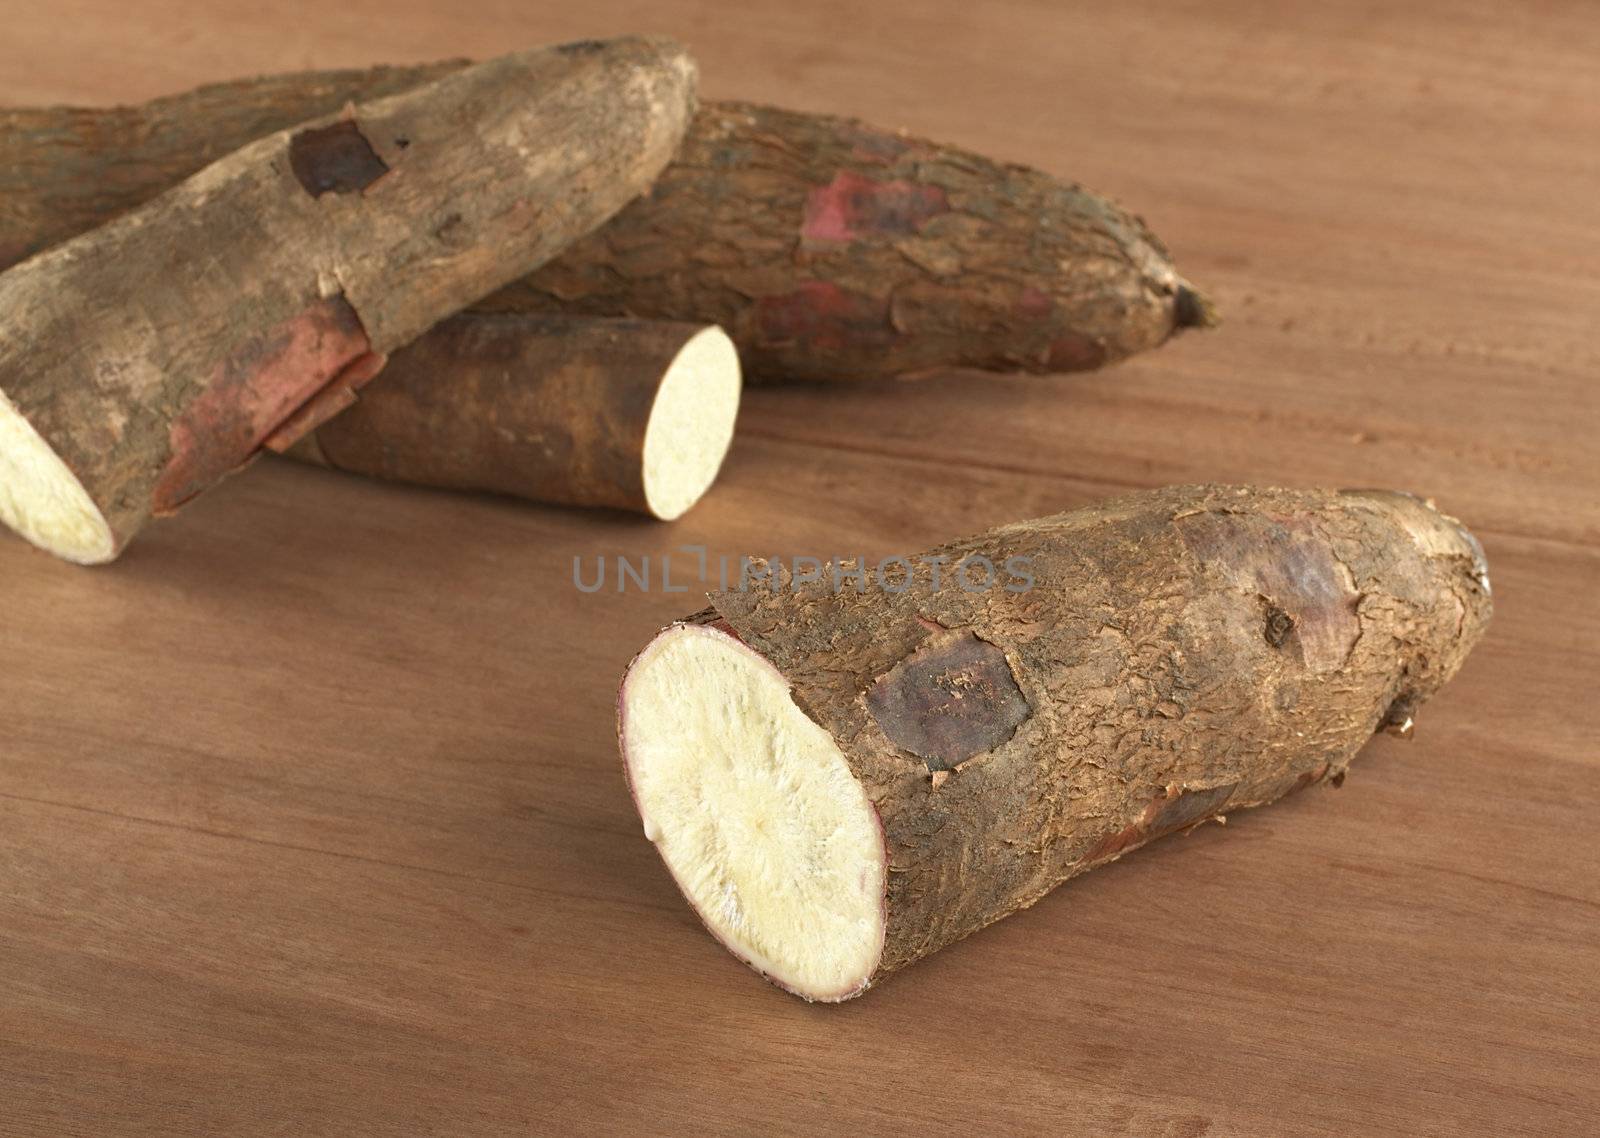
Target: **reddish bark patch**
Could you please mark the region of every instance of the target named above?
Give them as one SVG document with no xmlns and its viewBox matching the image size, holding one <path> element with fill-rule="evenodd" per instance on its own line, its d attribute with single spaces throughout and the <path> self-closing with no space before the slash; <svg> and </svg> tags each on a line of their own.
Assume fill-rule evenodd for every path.
<svg viewBox="0 0 1600 1138">
<path fill-rule="evenodd" d="M 305 130 L 293 135 L 289 145 L 289 159 L 292 172 L 308 193 L 315 198 L 327 193 L 343 194 L 360 192 L 387 173 L 389 168 L 377 154 L 353 120 L 345 119 L 326 127 Z"/>
<path fill-rule="evenodd" d="M 763 345 L 793 345 L 820 351 L 832 351 L 888 344 L 896 335 L 889 321 L 888 301 L 845 290 L 829 281 L 807 281 L 791 293 L 762 297 L 757 303 L 757 318 Z"/>
<path fill-rule="evenodd" d="M 1076 333 L 1068 333 L 1053 340 L 1047 349 L 1046 362 L 1050 370 L 1065 372 L 1095 369 L 1105 362 L 1106 354 L 1104 346 L 1092 338 Z"/>
<path fill-rule="evenodd" d="M 281 455 L 307 434 L 317 429 L 357 402 L 356 392 L 383 370 L 388 356 L 369 352 L 356 358 L 341 371 L 320 391 L 294 412 L 261 443 L 261 448 Z"/>
<path fill-rule="evenodd" d="M 1015 305 L 1015 310 L 1018 315 L 1026 319 L 1042 319 L 1049 316 L 1054 310 L 1054 301 L 1050 295 L 1037 287 L 1030 285 L 1023 289 Z"/>
<path fill-rule="evenodd" d="M 1033 713 L 1001 649 L 968 633 L 933 644 L 906 657 L 869 689 L 865 702 L 879 726 L 894 745 L 923 758 L 931 771 L 947 770 L 1008 740 Z"/>
<path fill-rule="evenodd" d="M 1086 852 L 1082 860 L 1086 863 L 1099 862 L 1165 835 L 1194 826 L 1221 813 L 1237 787 L 1233 784 L 1185 792 L 1174 788 L 1149 802 L 1136 821 L 1119 830 L 1108 833 Z"/>
<path fill-rule="evenodd" d="M 1083 860 L 1090 863 L 1097 862 L 1110 858 L 1142 843 L 1146 838 L 1146 832 L 1137 822 L 1120 830 L 1109 833 L 1102 838 L 1085 854 Z"/>
<path fill-rule="evenodd" d="M 943 187 L 917 184 L 903 180 L 880 181 L 847 170 L 840 171 L 829 185 L 813 188 L 808 196 L 801 231 L 805 243 L 844 243 L 866 236 L 915 234 L 930 219 L 949 210 L 948 198 Z"/>
<path fill-rule="evenodd" d="M 170 456 L 153 494 L 153 508 L 157 514 L 170 512 L 249 460 L 270 436 L 354 362 L 369 355 L 370 343 L 354 309 L 340 295 L 315 302 L 297 317 L 236 347 L 218 366 L 204 390 L 169 428 Z"/>
</svg>

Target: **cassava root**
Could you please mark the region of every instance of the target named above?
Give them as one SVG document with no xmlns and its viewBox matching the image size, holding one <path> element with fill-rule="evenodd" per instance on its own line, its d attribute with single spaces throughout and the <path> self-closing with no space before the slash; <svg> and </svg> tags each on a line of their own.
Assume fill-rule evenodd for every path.
<svg viewBox="0 0 1600 1138">
<path fill-rule="evenodd" d="M 1213 322 L 1209 304 L 1177 274 L 1166 250 L 1139 220 L 1095 193 L 1032 170 L 845 119 L 734 103 L 711 103 L 696 116 L 679 154 L 646 196 L 549 265 L 484 302 L 486 309 L 640 317 L 721 325 L 736 340 L 750 378 L 857 381 L 962 367 L 1052 373 L 1095 367 L 1162 343 L 1178 330 Z M 347 102 L 393 94 L 463 66 L 454 62 L 415 67 L 286 75 L 221 84 L 129 109 L 16 109 L 0 112 L 0 264 L 38 251 L 154 197 L 226 150 L 301 120 L 335 112 Z"/>
<path fill-rule="evenodd" d="M 113 559 L 149 517 L 170 512 L 265 449 L 281 450 L 349 404 L 388 355 L 445 317 L 539 265 L 609 217 L 654 180 L 677 148 L 693 110 L 694 67 L 682 49 L 668 41 L 634 38 L 566 45 L 499 58 L 269 135 L 217 160 L 153 200 L 0 273 L 0 518 L 33 542 L 69 560 L 95 564 Z M 103 179 L 82 168 L 68 175 L 111 193 Z"/>
<path fill-rule="evenodd" d="M 740 393 L 738 352 L 716 326 L 575 317 L 462 313 L 393 355 L 379 382 L 364 388 L 358 401 L 291 448 L 289 456 L 363 475 L 432 486 L 501 492 L 546 502 L 628 509 L 669 521 L 685 513 L 710 486 L 730 445 Z"/>
<path fill-rule="evenodd" d="M 628 779 L 647 833 L 702 921 L 731 951 L 781 986 L 811 1000 L 857 996 L 879 978 L 1036 901 L 1057 884 L 1159 837 L 1323 781 L 1339 782 L 1356 751 L 1377 729 L 1408 729 L 1414 710 L 1455 673 L 1491 617 L 1488 575 L 1479 545 L 1460 525 L 1409 494 L 1188 486 L 1132 495 L 1069 513 L 1000 528 L 923 556 L 902 591 L 819 583 L 712 593 L 710 608 L 660 633 L 631 664 L 619 695 L 619 736 Z M 982 558 L 995 566 L 1025 564 L 1031 587 L 963 588 L 953 567 Z"/>
</svg>

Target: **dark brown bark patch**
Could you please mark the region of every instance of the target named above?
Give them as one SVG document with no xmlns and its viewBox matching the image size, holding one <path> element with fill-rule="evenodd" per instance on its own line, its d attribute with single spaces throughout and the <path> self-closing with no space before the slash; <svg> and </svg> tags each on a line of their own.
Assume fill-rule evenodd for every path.
<svg viewBox="0 0 1600 1138">
<path fill-rule="evenodd" d="M 345 119 L 327 127 L 310 129 L 295 134 L 290 141 L 289 154 L 291 170 L 310 196 L 319 197 L 326 193 L 346 194 L 360 192 L 387 173 L 389 168 L 377 154 L 353 120 Z"/>
<path fill-rule="evenodd" d="M 953 638 L 943 639 L 908 656 L 875 683 L 866 695 L 867 705 L 880 728 L 895 745 L 922 758 L 933 772 L 950 769 L 1009 740 L 1033 712 L 1001 650 L 967 632 Z"/>
<path fill-rule="evenodd" d="M 1268 605 L 1265 623 L 1264 635 L 1268 643 L 1275 647 L 1281 647 L 1295 627 L 1294 619 L 1281 609 Z"/>
<path fill-rule="evenodd" d="M 1402 738 L 1410 738 L 1414 730 L 1414 713 L 1418 702 L 1412 693 L 1406 692 L 1395 698 L 1385 712 L 1379 724 L 1379 730 Z"/>
<path fill-rule="evenodd" d="M 1198 790 L 1186 790 L 1170 789 L 1165 797 L 1156 800 L 1146 809 L 1143 827 L 1152 838 L 1187 828 L 1219 814 L 1234 792 L 1235 786 L 1230 784 Z"/>
</svg>

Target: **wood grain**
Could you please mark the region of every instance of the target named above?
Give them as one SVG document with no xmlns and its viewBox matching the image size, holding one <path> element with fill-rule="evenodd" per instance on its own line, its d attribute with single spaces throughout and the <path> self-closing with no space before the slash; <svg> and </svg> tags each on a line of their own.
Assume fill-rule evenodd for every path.
<svg viewBox="0 0 1600 1138">
<path fill-rule="evenodd" d="M 1137 206 L 1224 309 L 1227 324 L 1105 373 L 1056 381 L 959 376 L 852 391 L 802 388 L 751 393 L 724 481 L 675 526 L 374 483 L 267 462 L 148 533 L 118 566 L 85 572 L 0 540 L 7 607 L 0 634 L 0 1134 L 1021 1133 L 1164 1135 L 1581 1134 L 1599 1113 L 1600 613 L 1600 351 L 1593 343 L 1600 256 L 1600 18 L 1582 2 L 1270 5 L 1242 0 L 1124 6 L 1037 3 L 723 4 L 311 3 L 74 0 L 46 7 L 1 4 L 0 100 L 130 101 L 241 73 L 490 53 L 539 41 L 642 30 L 683 37 L 701 57 L 706 93 L 857 114 L 1071 175 Z M 613 687 L 627 659 L 684 596 L 574 590 L 571 560 L 705 545 L 715 552 L 891 553 L 1140 486 L 1202 478 L 1410 487 L 1478 528 L 1495 572 L 1497 623 L 1457 681 L 1423 710 L 1415 741 L 1375 740 L 1345 783 L 1157 846 L 1085 878 L 842 1008 L 809 1008 L 754 981 L 702 932 L 639 832 L 614 754 Z"/>
</svg>

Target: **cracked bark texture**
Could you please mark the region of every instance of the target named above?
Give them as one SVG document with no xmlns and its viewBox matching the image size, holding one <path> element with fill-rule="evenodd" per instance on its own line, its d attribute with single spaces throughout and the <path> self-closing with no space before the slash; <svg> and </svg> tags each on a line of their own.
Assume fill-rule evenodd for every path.
<svg viewBox="0 0 1600 1138">
<path fill-rule="evenodd" d="M 889 862 L 885 947 L 878 974 L 895 970 L 1040 898 L 1056 885 L 1158 837 L 1326 780 L 1337 785 L 1357 751 L 1376 730 L 1395 725 L 1394 708 L 1409 713 L 1455 673 L 1491 617 L 1489 585 L 1481 548 L 1461 525 L 1410 495 L 1380 491 L 1331 492 L 1193 485 L 1136 494 L 1057 516 L 1011 525 L 939 548 L 941 588 L 923 563 L 904 592 L 834 590 L 831 584 L 713 593 L 709 610 L 690 619 L 729 630 L 780 669 L 798 706 L 833 736 L 881 817 Z M 1002 574 L 988 591 L 964 591 L 950 573 L 956 563 L 981 556 L 998 566 L 1025 557 L 1032 588 Z"/>
<path fill-rule="evenodd" d="M 671 157 L 693 112 L 694 67 L 682 49 L 668 40 L 629 39 L 571 44 L 503 57 L 389 94 L 382 80 L 361 88 L 372 100 L 251 142 L 138 208 L 0 273 L 0 391 L 80 481 L 110 529 L 111 545 L 87 560 L 110 560 L 151 515 L 169 512 L 267 447 L 277 450 L 345 404 L 390 351 L 418 337 L 438 321 L 547 260 L 640 194 Z M 101 207 L 130 206 L 154 186 L 137 160 L 121 169 L 108 153 L 91 163 L 81 154 L 57 174 L 66 205 L 42 207 L 63 226 L 93 223 Z M 5 242 L 39 219 L 39 200 L 17 203 L 7 192 Z M 159 115 L 123 140 L 154 138 L 157 153 L 182 122 Z M 215 149 L 184 147 L 186 164 L 202 163 Z M 245 113 L 232 120 L 235 129 L 254 131 L 263 120 Z M 87 117 L 66 132 L 79 141 L 95 135 Z M 55 149 L 81 150 L 46 129 Z"/>
<path fill-rule="evenodd" d="M 485 309 L 641 317 L 720 324 L 737 341 L 750 379 L 867 380 L 959 367 L 1004 371 L 1055 372 L 1092 368 L 1160 344 L 1180 329 L 1213 323 L 1210 305 L 1176 273 L 1168 252 L 1143 223 L 1103 197 L 1043 173 L 843 118 L 736 103 L 711 103 L 696 116 L 679 154 L 645 197 L 551 264 L 486 301 Z M 217 85 L 138 107 L 99 110 L 25 109 L 0 112 L 0 260 L 21 258 L 146 200 L 197 169 L 208 157 L 283 125 L 335 111 L 348 100 L 391 93 L 463 65 L 452 62 L 415 67 L 286 75 Z"/>
</svg>

